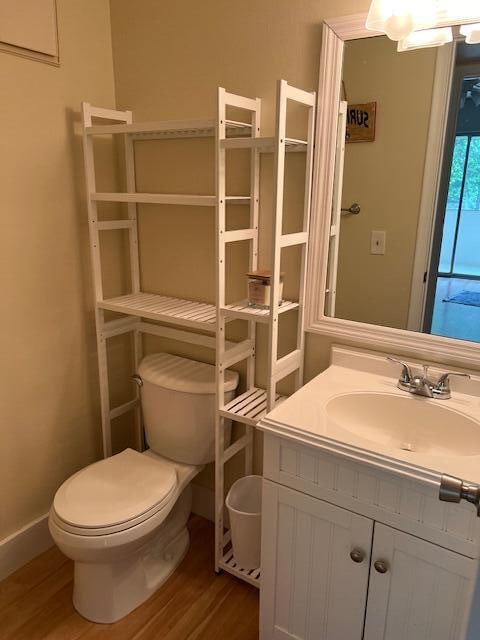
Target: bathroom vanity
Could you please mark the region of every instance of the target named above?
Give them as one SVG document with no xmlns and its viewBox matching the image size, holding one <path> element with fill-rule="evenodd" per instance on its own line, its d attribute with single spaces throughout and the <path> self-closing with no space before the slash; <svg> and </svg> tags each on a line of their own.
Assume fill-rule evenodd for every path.
<svg viewBox="0 0 480 640">
<path fill-rule="evenodd" d="M 448 401 L 418 397 L 396 388 L 401 368 L 378 354 L 333 346 L 330 367 L 265 417 L 259 425 L 264 432 L 264 470 L 260 640 L 314 639 L 331 640 L 472 640 L 480 638 L 480 591 L 477 578 L 480 552 L 480 523 L 475 506 L 464 502 L 457 504 L 439 501 L 439 485 L 443 473 L 480 483 L 480 378 L 452 380 L 452 396 Z M 443 371 L 434 369 L 430 376 L 437 379 Z"/>
</svg>

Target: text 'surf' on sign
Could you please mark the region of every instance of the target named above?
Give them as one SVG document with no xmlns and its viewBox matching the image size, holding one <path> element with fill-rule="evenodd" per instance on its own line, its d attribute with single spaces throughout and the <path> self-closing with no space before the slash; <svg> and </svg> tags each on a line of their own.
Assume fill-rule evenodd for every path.
<svg viewBox="0 0 480 640">
<path fill-rule="evenodd" d="M 376 103 L 376 102 L 361 104 L 348 104 L 347 113 L 346 142 L 371 142 L 375 140 Z"/>
</svg>

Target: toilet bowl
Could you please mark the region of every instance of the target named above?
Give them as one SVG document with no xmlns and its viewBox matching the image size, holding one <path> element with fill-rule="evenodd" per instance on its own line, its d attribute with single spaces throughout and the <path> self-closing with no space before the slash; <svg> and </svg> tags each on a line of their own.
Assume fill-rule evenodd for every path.
<svg viewBox="0 0 480 640">
<path fill-rule="evenodd" d="M 151 448 L 142 453 L 129 449 L 85 468 L 66 480 L 58 490 L 49 514 L 49 526 L 53 539 L 64 554 L 75 561 L 73 603 L 78 612 L 93 622 L 110 623 L 120 619 L 142 603 L 171 575 L 183 558 L 189 546 L 189 534 L 186 526 L 191 508 L 191 481 L 206 463 L 213 460 L 214 445 L 215 375 L 213 366 L 162 353 L 145 357 L 137 371 L 142 380 L 141 397 L 147 441 Z M 232 399 L 238 382 L 238 374 L 229 371 L 226 376 L 225 401 Z"/>
</svg>

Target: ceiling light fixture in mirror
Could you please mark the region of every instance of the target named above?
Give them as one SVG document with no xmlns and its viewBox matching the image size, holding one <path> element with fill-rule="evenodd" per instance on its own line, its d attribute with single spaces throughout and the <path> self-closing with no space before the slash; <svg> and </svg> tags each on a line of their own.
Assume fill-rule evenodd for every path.
<svg viewBox="0 0 480 640">
<path fill-rule="evenodd" d="M 451 41 L 453 36 L 451 28 L 447 24 L 458 23 L 462 24 L 462 34 L 467 36 L 466 42 L 474 44 L 480 42 L 480 28 L 478 24 L 470 25 L 472 21 L 477 20 L 479 11 L 478 0 L 372 0 L 370 8 L 365 25 L 368 30 L 384 33 L 392 40 L 399 42 L 398 51 L 406 51 L 411 49 L 442 45 Z M 444 29 L 434 29 L 440 25 L 445 25 Z"/>
<path fill-rule="evenodd" d="M 480 23 L 474 23 L 476 24 L 462 25 L 460 28 L 460 34 L 465 36 L 465 42 L 468 44 L 480 44 Z"/>
</svg>

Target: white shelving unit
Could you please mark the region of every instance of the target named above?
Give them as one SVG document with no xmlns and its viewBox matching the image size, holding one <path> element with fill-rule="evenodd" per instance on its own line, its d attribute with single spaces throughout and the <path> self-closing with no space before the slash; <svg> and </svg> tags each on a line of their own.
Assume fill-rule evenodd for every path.
<svg viewBox="0 0 480 640">
<path fill-rule="evenodd" d="M 103 452 L 105 457 L 112 455 L 112 420 L 128 412 L 134 412 L 136 441 L 137 449 L 142 450 L 143 438 L 138 390 L 135 399 L 117 407 L 111 408 L 108 377 L 107 342 L 108 338 L 128 332 L 134 332 L 134 358 L 137 367 L 142 357 L 141 333 L 148 333 L 216 349 L 215 337 L 190 332 L 196 330 L 211 333 L 216 332 L 216 307 L 212 304 L 164 296 L 142 291 L 139 264 L 137 222 L 137 204 L 152 204 L 204 206 L 214 208 L 217 202 L 216 195 L 202 195 L 143 193 L 136 192 L 134 140 L 157 140 L 161 139 L 215 137 L 216 120 L 169 121 L 134 123 L 131 111 L 121 111 L 96 107 L 84 102 L 82 106 L 83 124 L 83 139 L 91 258 L 93 274 L 97 344 L 102 422 Z M 113 298 L 104 298 L 100 249 L 100 233 L 114 230 L 127 230 L 129 234 L 130 274 L 131 293 Z M 122 135 L 124 139 L 127 192 L 123 193 L 103 193 L 96 190 L 93 137 L 106 135 Z M 128 203 L 128 218 L 117 220 L 100 220 L 98 214 L 98 202 Z M 241 137 L 251 133 L 251 126 L 240 122 L 226 121 L 226 134 Z M 234 196 L 227 199 L 230 204 L 249 204 L 249 197 Z M 126 317 L 105 322 L 105 311 L 115 312 Z M 185 328 L 189 331 L 147 323 L 144 319 Z M 99 120 L 108 124 L 96 124 Z"/>
<path fill-rule="evenodd" d="M 278 382 L 295 372 L 295 389 L 299 388 L 303 381 L 304 321 L 304 296 L 311 196 L 315 95 L 292 87 L 282 80 L 278 82 L 276 129 L 274 138 L 260 138 L 260 101 L 242 98 L 219 88 L 216 163 L 217 214 L 216 219 L 217 300 L 216 353 L 217 387 L 215 498 L 215 571 L 225 570 L 258 587 L 260 580 L 260 569 L 247 571 L 237 565 L 233 556 L 230 531 L 224 531 L 224 502 L 225 496 L 224 469 L 226 462 L 243 449 L 245 457 L 245 475 L 252 474 L 254 428 L 258 421 L 283 398 L 275 390 Z M 272 276 L 271 303 L 268 309 L 249 306 L 247 301 L 226 304 L 225 278 L 226 246 L 230 241 L 250 240 L 249 271 L 256 270 L 258 261 L 258 218 L 260 162 L 259 153 L 263 150 L 273 151 L 275 155 Z M 251 149 L 250 228 L 235 231 L 226 231 L 226 178 L 225 149 Z M 301 232 L 282 235 L 285 164 L 285 151 L 306 152 L 305 186 Z M 301 245 L 301 264 L 298 302 L 285 301 L 279 306 L 281 249 Z M 269 349 L 267 389 L 255 387 L 255 331 L 257 322 L 269 324 Z M 298 313 L 296 348 L 284 357 L 278 359 L 278 321 L 280 315 L 294 310 Z M 227 368 L 242 361 L 247 361 L 246 391 L 225 405 L 224 398 L 224 376 Z M 299 140 L 286 137 L 288 100 L 303 104 L 308 110 L 307 140 Z M 241 108 L 251 119 L 251 136 L 228 138 L 225 124 L 228 107 Z M 247 339 L 229 348 L 225 345 L 226 322 L 233 319 L 241 319 L 248 322 Z M 225 419 L 245 424 L 245 434 L 225 449 Z"/>
<path fill-rule="evenodd" d="M 216 349 L 217 411 L 215 430 L 216 443 L 215 570 L 224 569 L 255 585 L 259 585 L 260 571 L 245 571 L 235 563 L 230 547 L 230 532 L 224 532 L 224 464 L 240 451 L 245 450 L 245 473 L 251 473 L 253 460 L 253 431 L 257 421 L 281 399 L 276 390 L 277 381 L 296 371 L 296 387 L 301 385 L 303 370 L 303 306 L 311 185 L 315 94 L 301 91 L 280 80 L 278 89 L 276 135 L 270 138 L 260 137 L 261 101 L 230 94 L 223 89 L 218 90 L 218 111 L 216 120 L 172 121 L 133 123 L 132 112 L 98 108 L 83 102 L 83 136 L 90 242 L 94 289 L 104 457 L 112 455 L 112 420 L 129 412 L 133 413 L 137 448 L 143 449 L 143 436 L 138 388 L 133 399 L 117 407 L 111 407 L 108 380 L 107 339 L 132 331 L 134 340 L 134 359 L 137 367 L 142 357 L 142 334 L 147 333 Z M 216 304 L 169 297 L 142 291 L 137 232 L 138 204 L 190 205 L 211 207 L 216 213 Z M 150 140 L 216 137 L 216 193 L 211 195 L 140 193 L 136 192 L 134 140 Z M 256 270 L 258 261 L 258 238 L 260 154 L 274 152 L 275 156 L 275 190 L 273 240 L 273 289 L 272 304 L 269 309 L 252 308 L 246 300 L 227 304 L 225 292 L 225 254 L 228 243 L 248 240 L 250 244 L 249 270 Z M 104 298 L 100 249 L 100 234 L 114 230 L 128 231 L 130 263 L 130 293 L 112 298 Z M 96 187 L 93 137 L 109 135 L 123 135 L 125 151 L 126 193 L 99 193 Z M 286 151 L 307 153 L 302 232 L 282 236 L 284 162 Z M 251 192 L 242 196 L 227 196 L 225 182 L 225 154 L 227 149 L 251 149 Z M 299 301 L 278 303 L 281 249 L 301 244 L 302 250 Z M 267 389 L 255 387 L 255 330 L 258 321 L 269 325 L 269 364 Z M 297 348 L 282 359 L 277 359 L 278 315 L 295 310 L 298 314 Z M 307 141 L 286 138 L 286 112 L 288 99 L 303 104 L 309 109 Z M 225 405 L 224 400 L 224 373 L 226 368 L 247 359 L 247 391 Z M 231 205 L 248 205 L 250 209 L 249 228 L 231 231 L 226 228 L 226 207 Z M 98 202 L 127 203 L 127 219 L 101 220 L 98 214 Z M 238 344 L 225 340 L 226 323 L 236 319 L 246 320 L 249 324 L 247 338 Z M 226 418 L 245 424 L 245 434 L 225 450 L 224 423 Z M 249 122 L 227 119 L 227 110 L 230 106 L 249 114 Z M 117 319 L 106 321 L 105 311 L 120 314 Z"/>
</svg>

